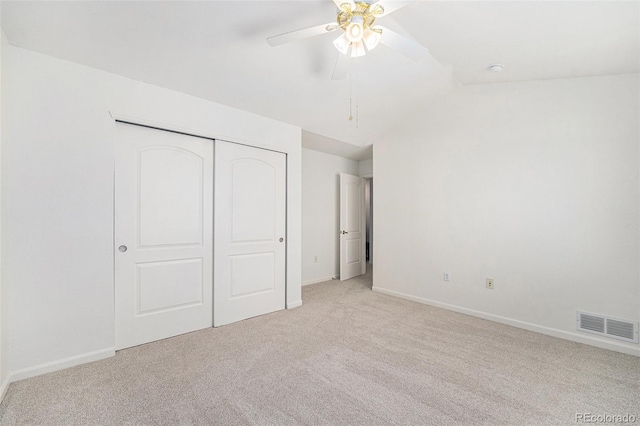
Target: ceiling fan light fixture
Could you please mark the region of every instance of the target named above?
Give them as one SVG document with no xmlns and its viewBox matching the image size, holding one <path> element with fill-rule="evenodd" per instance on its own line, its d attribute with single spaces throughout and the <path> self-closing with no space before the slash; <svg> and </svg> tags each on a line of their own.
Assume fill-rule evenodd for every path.
<svg viewBox="0 0 640 426">
<path fill-rule="evenodd" d="M 417 61 L 423 59 L 429 50 L 417 42 L 388 28 L 376 25 L 376 20 L 385 16 L 411 3 L 416 0 L 332 0 L 338 8 L 335 22 L 287 32 L 267 38 L 267 43 L 271 46 L 277 46 L 297 40 L 316 36 L 338 30 L 340 36 L 332 42 L 339 52 L 331 79 L 338 80 L 346 77 L 350 57 L 360 57 L 377 47 L 381 43 L 390 48 L 398 51 L 409 58 Z"/>
<path fill-rule="evenodd" d="M 346 33 L 342 33 L 341 36 L 334 40 L 333 44 L 339 52 L 343 54 L 347 54 L 349 47 L 351 42 L 348 39 Z"/>
<path fill-rule="evenodd" d="M 376 30 L 365 28 L 364 31 L 363 40 L 368 50 L 373 50 L 379 43 L 382 35 L 381 30 Z"/>
</svg>

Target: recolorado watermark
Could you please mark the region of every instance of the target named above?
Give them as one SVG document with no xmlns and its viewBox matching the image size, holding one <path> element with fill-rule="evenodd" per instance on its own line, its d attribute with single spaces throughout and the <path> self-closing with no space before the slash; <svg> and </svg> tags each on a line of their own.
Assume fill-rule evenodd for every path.
<svg viewBox="0 0 640 426">
<path fill-rule="evenodd" d="M 575 413 L 575 423 L 592 423 L 596 424 L 617 423 L 637 423 L 637 416 L 629 413 L 623 414 L 605 414 L 583 413 Z"/>
</svg>

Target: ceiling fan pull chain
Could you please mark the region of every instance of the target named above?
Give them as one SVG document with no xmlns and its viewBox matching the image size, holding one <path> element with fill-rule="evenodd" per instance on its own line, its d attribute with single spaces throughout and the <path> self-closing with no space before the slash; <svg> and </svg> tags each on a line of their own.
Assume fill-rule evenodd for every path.
<svg viewBox="0 0 640 426">
<path fill-rule="evenodd" d="M 358 79 L 358 72 L 357 67 L 358 66 L 354 65 L 355 74 L 355 80 L 356 104 L 356 128 L 360 127 L 359 126 L 359 100 Z"/>
<path fill-rule="evenodd" d="M 352 104 L 352 90 L 353 82 L 352 78 L 353 70 L 351 59 L 349 59 L 350 64 L 349 71 L 349 121 L 353 121 L 353 116 L 352 111 L 353 113 Z"/>
</svg>

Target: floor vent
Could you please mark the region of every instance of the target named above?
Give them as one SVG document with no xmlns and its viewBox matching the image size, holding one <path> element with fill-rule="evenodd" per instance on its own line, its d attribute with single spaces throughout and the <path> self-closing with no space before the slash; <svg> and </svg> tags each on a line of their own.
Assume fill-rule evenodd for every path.
<svg viewBox="0 0 640 426">
<path fill-rule="evenodd" d="M 634 322 L 607 317 L 600 315 L 581 312 L 577 312 L 576 319 L 576 326 L 578 331 L 601 335 L 603 336 L 635 343 L 639 343 L 638 322 Z"/>
</svg>

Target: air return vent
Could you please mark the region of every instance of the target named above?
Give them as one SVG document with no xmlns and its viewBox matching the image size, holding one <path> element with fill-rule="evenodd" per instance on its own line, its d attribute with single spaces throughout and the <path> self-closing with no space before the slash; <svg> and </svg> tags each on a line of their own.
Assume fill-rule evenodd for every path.
<svg viewBox="0 0 640 426">
<path fill-rule="evenodd" d="M 638 327 L 638 322 L 634 322 L 606 317 L 601 315 L 582 312 L 577 312 L 576 319 L 576 326 L 578 331 L 601 335 L 607 337 L 637 343 L 639 342 Z"/>
</svg>

